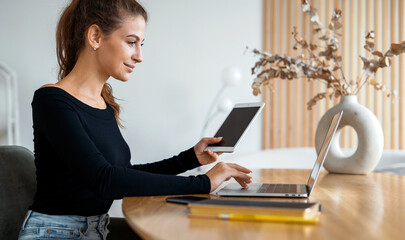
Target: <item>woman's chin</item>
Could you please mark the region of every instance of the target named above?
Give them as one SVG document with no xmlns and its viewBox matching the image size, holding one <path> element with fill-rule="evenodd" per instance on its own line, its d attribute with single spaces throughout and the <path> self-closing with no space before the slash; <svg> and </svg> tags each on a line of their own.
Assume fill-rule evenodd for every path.
<svg viewBox="0 0 405 240">
<path fill-rule="evenodd" d="M 124 74 L 126 75 L 115 76 L 111 76 L 117 80 L 124 82 L 128 81 L 130 77 L 130 74 Z"/>
</svg>

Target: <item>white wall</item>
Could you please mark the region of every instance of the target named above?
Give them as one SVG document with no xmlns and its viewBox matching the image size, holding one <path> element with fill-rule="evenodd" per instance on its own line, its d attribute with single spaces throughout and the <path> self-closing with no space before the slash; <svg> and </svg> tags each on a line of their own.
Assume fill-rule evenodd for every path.
<svg viewBox="0 0 405 240">
<path fill-rule="evenodd" d="M 112 79 L 108 80 L 113 86 L 115 96 L 120 99 L 123 110 L 122 117 L 125 127 L 122 131 L 131 149 L 133 163 L 142 163 L 154 161 L 171 156 L 194 145 L 199 139 L 205 116 L 214 97 L 221 86 L 221 72 L 227 66 L 235 66 L 241 69 L 243 76 L 242 82 L 239 86 L 227 89 L 224 94 L 236 102 L 249 102 L 260 101 L 261 97 L 252 97 L 250 69 L 255 61 L 251 53 L 244 54 L 245 46 L 262 48 L 262 0 L 142 0 L 143 5 L 149 13 L 149 20 L 143 50 L 144 62 L 138 65 L 131 78 L 126 84 Z M 46 83 L 55 83 L 57 74 L 57 64 L 55 50 L 55 30 L 57 20 L 63 6 L 69 1 L 63 0 L 18 0 L 12 1 L 0 0 L 0 61 L 5 62 L 17 72 L 19 79 L 21 142 L 23 146 L 33 149 L 32 135 L 31 102 L 34 90 Z M 261 145 L 261 122 L 259 118 L 242 141 L 236 154 L 259 150 Z M 221 114 L 215 118 L 205 135 L 213 135 L 227 114 Z M 222 158 L 232 158 L 233 154 L 224 156 Z"/>
</svg>

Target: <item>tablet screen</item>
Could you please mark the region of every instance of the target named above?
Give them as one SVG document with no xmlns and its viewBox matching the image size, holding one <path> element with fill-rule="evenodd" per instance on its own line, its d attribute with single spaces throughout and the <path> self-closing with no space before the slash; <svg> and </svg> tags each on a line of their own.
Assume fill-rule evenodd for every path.
<svg viewBox="0 0 405 240">
<path fill-rule="evenodd" d="M 254 107 L 248 107 L 234 108 L 228 116 L 220 128 L 215 135 L 215 137 L 223 137 L 222 141 L 216 144 L 208 145 L 211 146 L 216 146 L 233 147 L 238 141 L 260 108 L 258 105 Z"/>
</svg>

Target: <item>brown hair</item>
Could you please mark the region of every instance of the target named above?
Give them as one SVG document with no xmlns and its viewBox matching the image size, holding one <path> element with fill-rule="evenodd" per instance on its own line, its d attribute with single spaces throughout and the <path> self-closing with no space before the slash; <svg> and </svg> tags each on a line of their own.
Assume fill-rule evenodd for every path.
<svg viewBox="0 0 405 240">
<path fill-rule="evenodd" d="M 147 14 L 143 7 L 135 0 L 72 0 L 70 4 L 65 8 L 61 16 L 57 27 L 56 36 L 56 48 L 59 67 L 58 82 L 65 77 L 71 72 L 77 61 L 80 52 L 85 45 L 85 35 L 88 29 L 91 25 L 96 24 L 101 30 L 103 34 L 108 35 L 121 26 L 123 18 L 128 15 L 141 16 L 147 21 Z M 117 123 L 121 126 L 119 118 L 120 108 L 113 95 L 112 88 L 108 83 L 104 84 L 101 94 L 104 100 L 113 110 Z"/>
</svg>

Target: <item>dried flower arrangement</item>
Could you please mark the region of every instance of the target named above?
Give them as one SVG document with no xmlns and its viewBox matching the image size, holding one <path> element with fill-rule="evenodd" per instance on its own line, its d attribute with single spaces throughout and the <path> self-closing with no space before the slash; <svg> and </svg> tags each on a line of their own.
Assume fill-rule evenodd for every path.
<svg viewBox="0 0 405 240">
<path fill-rule="evenodd" d="M 292 35 L 295 42 L 293 49 L 296 50 L 301 49 L 303 53 L 296 58 L 286 55 L 271 54 L 254 49 L 253 54 L 261 56 L 252 69 L 252 75 L 257 75 L 252 84 L 253 94 L 256 96 L 261 93 L 260 87 L 273 79 L 278 78 L 290 80 L 305 77 L 310 81 L 319 81 L 327 85 L 326 91 L 317 94 L 306 104 L 309 111 L 318 101 L 327 97 L 332 98 L 347 95 L 357 95 L 360 89 L 365 85 L 372 85 L 377 90 L 385 92 L 387 97 L 395 95 L 397 91 L 392 91 L 386 88 L 384 84 L 373 79 L 378 69 L 390 66 L 392 57 L 405 52 L 405 40 L 399 44 L 392 43 L 390 49 L 383 53 L 374 49 L 374 31 L 366 32 L 364 48 L 369 52 L 369 57 L 360 56 L 364 64 L 362 76 L 355 81 L 353 80 L 348 81 L 345 77 L 342 68 L 342 58 L 338 52 L 339 47 L 338 42 L 343 36 L 336 31 L 342 28 L 341 20 L 342 12 L 340 9 L 336 9 L 327 28 L 322 26 L 317 13 L 317 9 L 311 7 L 307 0 L 302 0 L 301 6 L 303 12 L 309 14 L 311 23 L 315 24 L 314 33 L 318 41 L 315 43 L 309 43 L 302 38 L 299 38 L 295 27 L 293 28 Z"/>
</svg>

